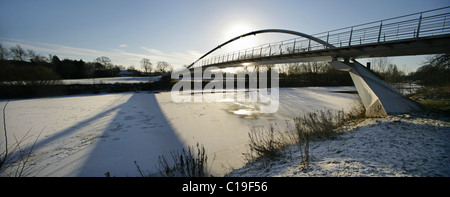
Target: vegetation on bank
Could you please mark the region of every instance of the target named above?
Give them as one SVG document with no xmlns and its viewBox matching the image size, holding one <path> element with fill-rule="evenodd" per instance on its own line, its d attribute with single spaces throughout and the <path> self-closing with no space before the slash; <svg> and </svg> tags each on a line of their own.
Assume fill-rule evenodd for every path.
<svg viewBox="0 0 450 197">
<path fill-rule="evenodd" d="M 434 110 L 441 111 L 445 113 L 450 113 L 450 54 L 442 54 L 440 55 L 436 55 L 428 58 L 424 65 L 418 69 L 415 73 L 411 74 L 412 79 L 417 80 L 420 85 L 422 85 L 420 89 L 406 96 L 424 105 L 429 107 Z"/>
<path fill-rule="evenodd" d="M 446 85 L 444 86 L 437 86 L 433 87 L 428 86 L 424 86 L 419 89 L 415 92 L 411 94 L 408 95 L 408 97 L 428 107 L 433 110 L 438 111 L 440 111 L 449 114 L 450 112 L 450 85 Z"/>
<path fill-rule="evenodd" d="M 183 149 L 180 151 L 171 151 L 171 159 L 168 159 L 161 154 L 158 158 L 158 163 L 156 166 L 156 170 L 152 172 L 147 172 L 143 171 L 135 160 L 134 162 L 138 172 L 142 177 L 204 177 L 209 176 L 207 169 L 208 158 L 204 146 L 197 144 L 194 148 L 194 146 L 188 148 L 187 150 Z"/>
<path fill-rule="evenodd" d="M 309 143 L 313 140 L 323 140 L 330 139 L 342 132 L 339 127 L 351 121 L 360 120 L 364 118 L 365 111 L 361 103 L 348 112 L 340 111 L 334 113 L 328 110 L 306 113 L 302 116 L 297 117 L 292 120 L 287 122 L 286 128 L 282 129 L 277 125 L 272 125 L 252 128 L 249 134 L 249 152 L 243 155 L 246 157 L 247 162 L 262 161 L 262 165 L 267 165 L 272 161 L 277 159 L 282 154 L 281 149 L 287 146 L 296 146 L 300 151 L 300 157 L 299 166 L 307 168 L 310 160 L 309 149 Z"/>
</svg>

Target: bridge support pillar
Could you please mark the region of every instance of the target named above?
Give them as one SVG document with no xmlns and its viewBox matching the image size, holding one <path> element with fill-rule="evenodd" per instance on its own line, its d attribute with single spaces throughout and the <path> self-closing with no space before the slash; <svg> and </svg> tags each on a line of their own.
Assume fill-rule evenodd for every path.
<svg viewBox="0 0 450 197">
<path fill-rule="evenodd" d="M 329 63 L 336 69 L 349 72 L 360 97 L 366 110 L 366 116 L 371 117 L 384 117 L 391 114 L 406 113 L 420 110 L 421 108 L 417 103 L 404 96 L 385 82 L 362 65 L 356 61 L 352 62 L 346 61 L 343 62 L 334 60 Z"/>
</svg>

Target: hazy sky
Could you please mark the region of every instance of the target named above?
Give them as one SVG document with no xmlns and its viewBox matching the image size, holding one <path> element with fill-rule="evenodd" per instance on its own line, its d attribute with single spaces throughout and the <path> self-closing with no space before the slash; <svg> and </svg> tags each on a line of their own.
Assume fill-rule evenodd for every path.
<svg viewBox="0 0 450 197">
<path fill-rule="evenodd" d="M 91 61 L 100 56 L 107 56 L 116 64 L 139 67 L 139 61 L 143 58 L 149 58 L 154 65 L 158 61 L 166 61 L 176 67 L 189 64 L 211 49 L 234 36 L 254 30 L 272 28 L 282 28 L 311 34 L 407 14 L 446 6 L 450 6 L 450 0 L 307 0 L 144 0 L 0 0 L 0 41 L 5 48 L 19 44 L 24 48 L 32 49 L 43 55 L 54 54 L 61 58 L 80 59 Z M 393 62 L 399 65 L 410 64 L 414 67 L 423 60 L 423 56 L 408 58 L 395 58 Z"/>
</svg>

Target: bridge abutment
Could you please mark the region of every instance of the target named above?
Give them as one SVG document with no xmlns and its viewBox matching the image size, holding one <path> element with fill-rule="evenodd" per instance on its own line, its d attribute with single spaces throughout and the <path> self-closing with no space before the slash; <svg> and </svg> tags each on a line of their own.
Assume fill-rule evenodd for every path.
<svg viewBox="0 0 450 197">
<path fill-rule="evenodd" d="M 348 71 L 353 81 L 359 95 L 366 110 L 366 116 L 371 117 L 384 117 L 391 114 L 407 113 L 420 110 L 422 108 L 416 103 L 403 95 L 396 90 L 373 73 L 361 64 L 355 61 L 353 62 L 345 61 L 343 62 L 334 60 L 329 63 L 335 68 L 342 71 Z"/>
</svg>

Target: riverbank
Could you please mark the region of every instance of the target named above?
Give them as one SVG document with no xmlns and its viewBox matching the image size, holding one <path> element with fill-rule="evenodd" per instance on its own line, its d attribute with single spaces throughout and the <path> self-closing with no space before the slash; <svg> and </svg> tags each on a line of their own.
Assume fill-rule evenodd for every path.
<svg viewBox="0 0 450 197">
<path fill-rule="evenodd" d="M 312 176 L 327 177 L 363 177 L 367 176 L 384 177 L 398 176 L 429 177 L 450 176 L 450 122 L 448 117 L 437 114 L 417 113 L 419 114 L 409 114 L 367 119 L 360 122 L 351 122 L 341 127 L 345 132 L 333 139 L 322 141 L 311 141 L 310 146 L 310 154 L 311 160 L 308 167 L 299 167 L 300 155 L 298 148 L 294 146 L 287 147 L 282 150 L 283 156 L 267 163 L 261 161 L 248 164 L 244 167 L 233 171 L 229 176 L 234 176 L 281 177 L 308 177 Z"/>
</svg>

